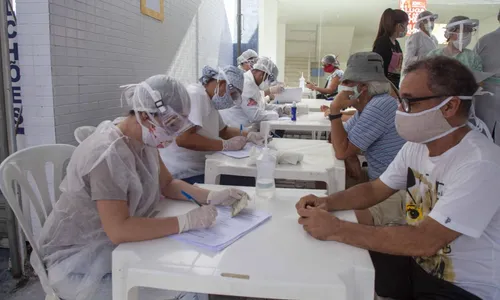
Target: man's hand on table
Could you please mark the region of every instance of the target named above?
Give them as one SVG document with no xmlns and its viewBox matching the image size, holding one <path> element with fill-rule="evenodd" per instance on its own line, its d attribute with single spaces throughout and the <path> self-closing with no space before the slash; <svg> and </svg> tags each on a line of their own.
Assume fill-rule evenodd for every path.
<svg viewBox="0 0 500 300">
<path fill-rule="evenodd" d="M 341 222 L 339 219 L 332 215 L 324 209 L 318 208 L 309 207 L 307 208 L 301 208 L 297 210 L 300 216 L 298 223 L 302 225 L 305 231 L 306 231 L 313 237 L 319 240 L 335 240 L 335 237 L 340 230 Z"/>
<path fill-rule="evenodd" d="M 298 212 L 301 209 L 305 209 L 309 207 L 318 208 L 327 211 L 328 209 L 328 200 L 325 198 L 321 198 L 314 195 L 309 195 L 302 197 L 296 204 L 296 208 Z"/>
</svg>

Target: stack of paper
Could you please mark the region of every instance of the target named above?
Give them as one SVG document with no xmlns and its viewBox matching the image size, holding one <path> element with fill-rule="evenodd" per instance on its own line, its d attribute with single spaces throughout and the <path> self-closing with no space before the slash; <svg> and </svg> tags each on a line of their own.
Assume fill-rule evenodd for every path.
<svg viewBox="0 0 500 300">
<path fill-rule="evenodd" d="M 218 214 L 216 222 L 216 225 L 206 229 L 189 231 L 178 235 L 172 236 L 174 239 L 188 243 L 201 248 L 207 249 L 214 252 L 218 252 L 224 249 L 269 219 L 272 215 L 266 212 L 250 210 L 248 208 L 241 211 L 238 215 L 233 218 L 231 216 L 231 207 L 217 207 Z"/>
</svg>

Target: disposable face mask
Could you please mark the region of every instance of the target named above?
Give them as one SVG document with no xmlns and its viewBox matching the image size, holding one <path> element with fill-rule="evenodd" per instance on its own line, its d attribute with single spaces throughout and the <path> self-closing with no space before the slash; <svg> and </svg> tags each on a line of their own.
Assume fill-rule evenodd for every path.
<svg viewBox="0 0 500 300">
<path fill-rule="evenodd" d="M 226 92 L 223 96 L 220 96 L 217 94 L 216 93 L 212 99 L 215 109 L 220 110 L 230 108 L 234 105 L 234 101 L 230 94 Z"/>
<path fill-rule="evenodd" d="M 434 23 L 428 22 L 427 21 L 424 25 L 426 31 L 430 34 L 433 32 L 434 27 Z"/>
<path fill-rule="evenodd" d="M 403 28 L 406 29 L 404 31 L 400 33 L 399 38 L 403 38 L 407 35 L 408 29 L 407 27 Z"/>
<path fill-rule="evenodd" d="M 269 84 L 268 79 L 266 79 L 259 85 L 259 89 L 264 91 L 268 89 L 269 89 L 270 85 Z"/>
<path fill-rule="evenodd" d="M 462 51 L 465 48 L 471 43 L 472 38 L 472 34 L 470 33 L 464 33 L 462 37 L 462 43 L 460 43 L 460 38 L 454 41 L 453 42 L 454 47 Z"/>
<path fill-rule="evenodd" d="M 441 112 L 440 108 L 447 104 L 453 97 L 449 97 L 439 105 L 430 109 L 417 113 L 407 113 L 400 111 L 396 111 L 395 123 L 398 134 L 404 139 L 411 142 L 423 144 L 431 142 L 447 135 L 462 127 L 466 126 L 466 124 L 456 127 L 452 127 L 447 121 Z"/>
<path fill-rule="evenodd" d="M 324 72 L 330 73 L 334 72 L 335 68 L 333 65 L 328 65 L 323 67 Z"/>
<path fill-rule="evenodd" d="M 361 91 L 360 93 L 357 86 L 352 87 L 341 85 L 339 85 L 338 88 L 338 92 L 339 94 L 344 91 L 352 92 L 355 94 L 348 97 L 352 100 L 360 99 L 359 98 L 359 97 L 362 93 Z"/>
<path fill-rule="evenodd" d="M 144 144 L 151 147 L 158 148 L 164 148 L 168 146 L 173 140 L 173 136 L 169 134 L 162 128 L 155 125 L 155 124 L 148 120 L 151 125 L 151 128 L 147 128 L 146 126 L 142 125 L 142 139 Z"/>
</svg>

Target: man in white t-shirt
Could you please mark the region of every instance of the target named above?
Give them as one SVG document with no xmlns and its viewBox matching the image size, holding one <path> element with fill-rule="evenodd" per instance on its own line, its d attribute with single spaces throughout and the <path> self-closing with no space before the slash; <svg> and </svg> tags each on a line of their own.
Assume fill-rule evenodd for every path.
<svg viewBox="0 0 500 300">
<path fill-rule="evenodd" d="M 375 288 L 378 295 L 398 299 L 500 299 L 500 148 L 477 131 L 473 130 L 467 125 L 472 99 L 478 88 L 473 75 L 467 68 L 455 60 L 444 57 L 436 57 L 417 62 L 409 67 L 401 86 L 400 106 L 396 116 L 396 126 L 399 134 L 408 141 L 385 172 L 378 179 L 329 196 L 320 198 L 312 196 L 303 197 L 296 205 L 300 217 L 299 222 L 313 237 L 323 240 L 336 241 L 370 250 L 376 273 Z M 341 221 L 326 211 L 365 209 L 379 203 L 399 190 L 407 190 L 405 206 L 407 226 L 370 226 Z"/>
</svg>

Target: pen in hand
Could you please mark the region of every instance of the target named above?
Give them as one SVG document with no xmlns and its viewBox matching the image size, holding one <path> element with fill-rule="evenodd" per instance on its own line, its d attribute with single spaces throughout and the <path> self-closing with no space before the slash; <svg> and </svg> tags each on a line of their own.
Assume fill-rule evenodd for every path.
<svg viewBox="0 0 500 300">
<path fill-rule="evenodd" d="M 188 200 L 196 204 L 200 207 L 202 206 L 201 204 L 190 195 L 184 191 L 181 191 L 181 194 Z"/>
<path fill-rule="evenodd" d="M 242 134 L 243 130 L 243 126 L 241 123 L 240 125 L 240 137 Z"/>
</svg>

